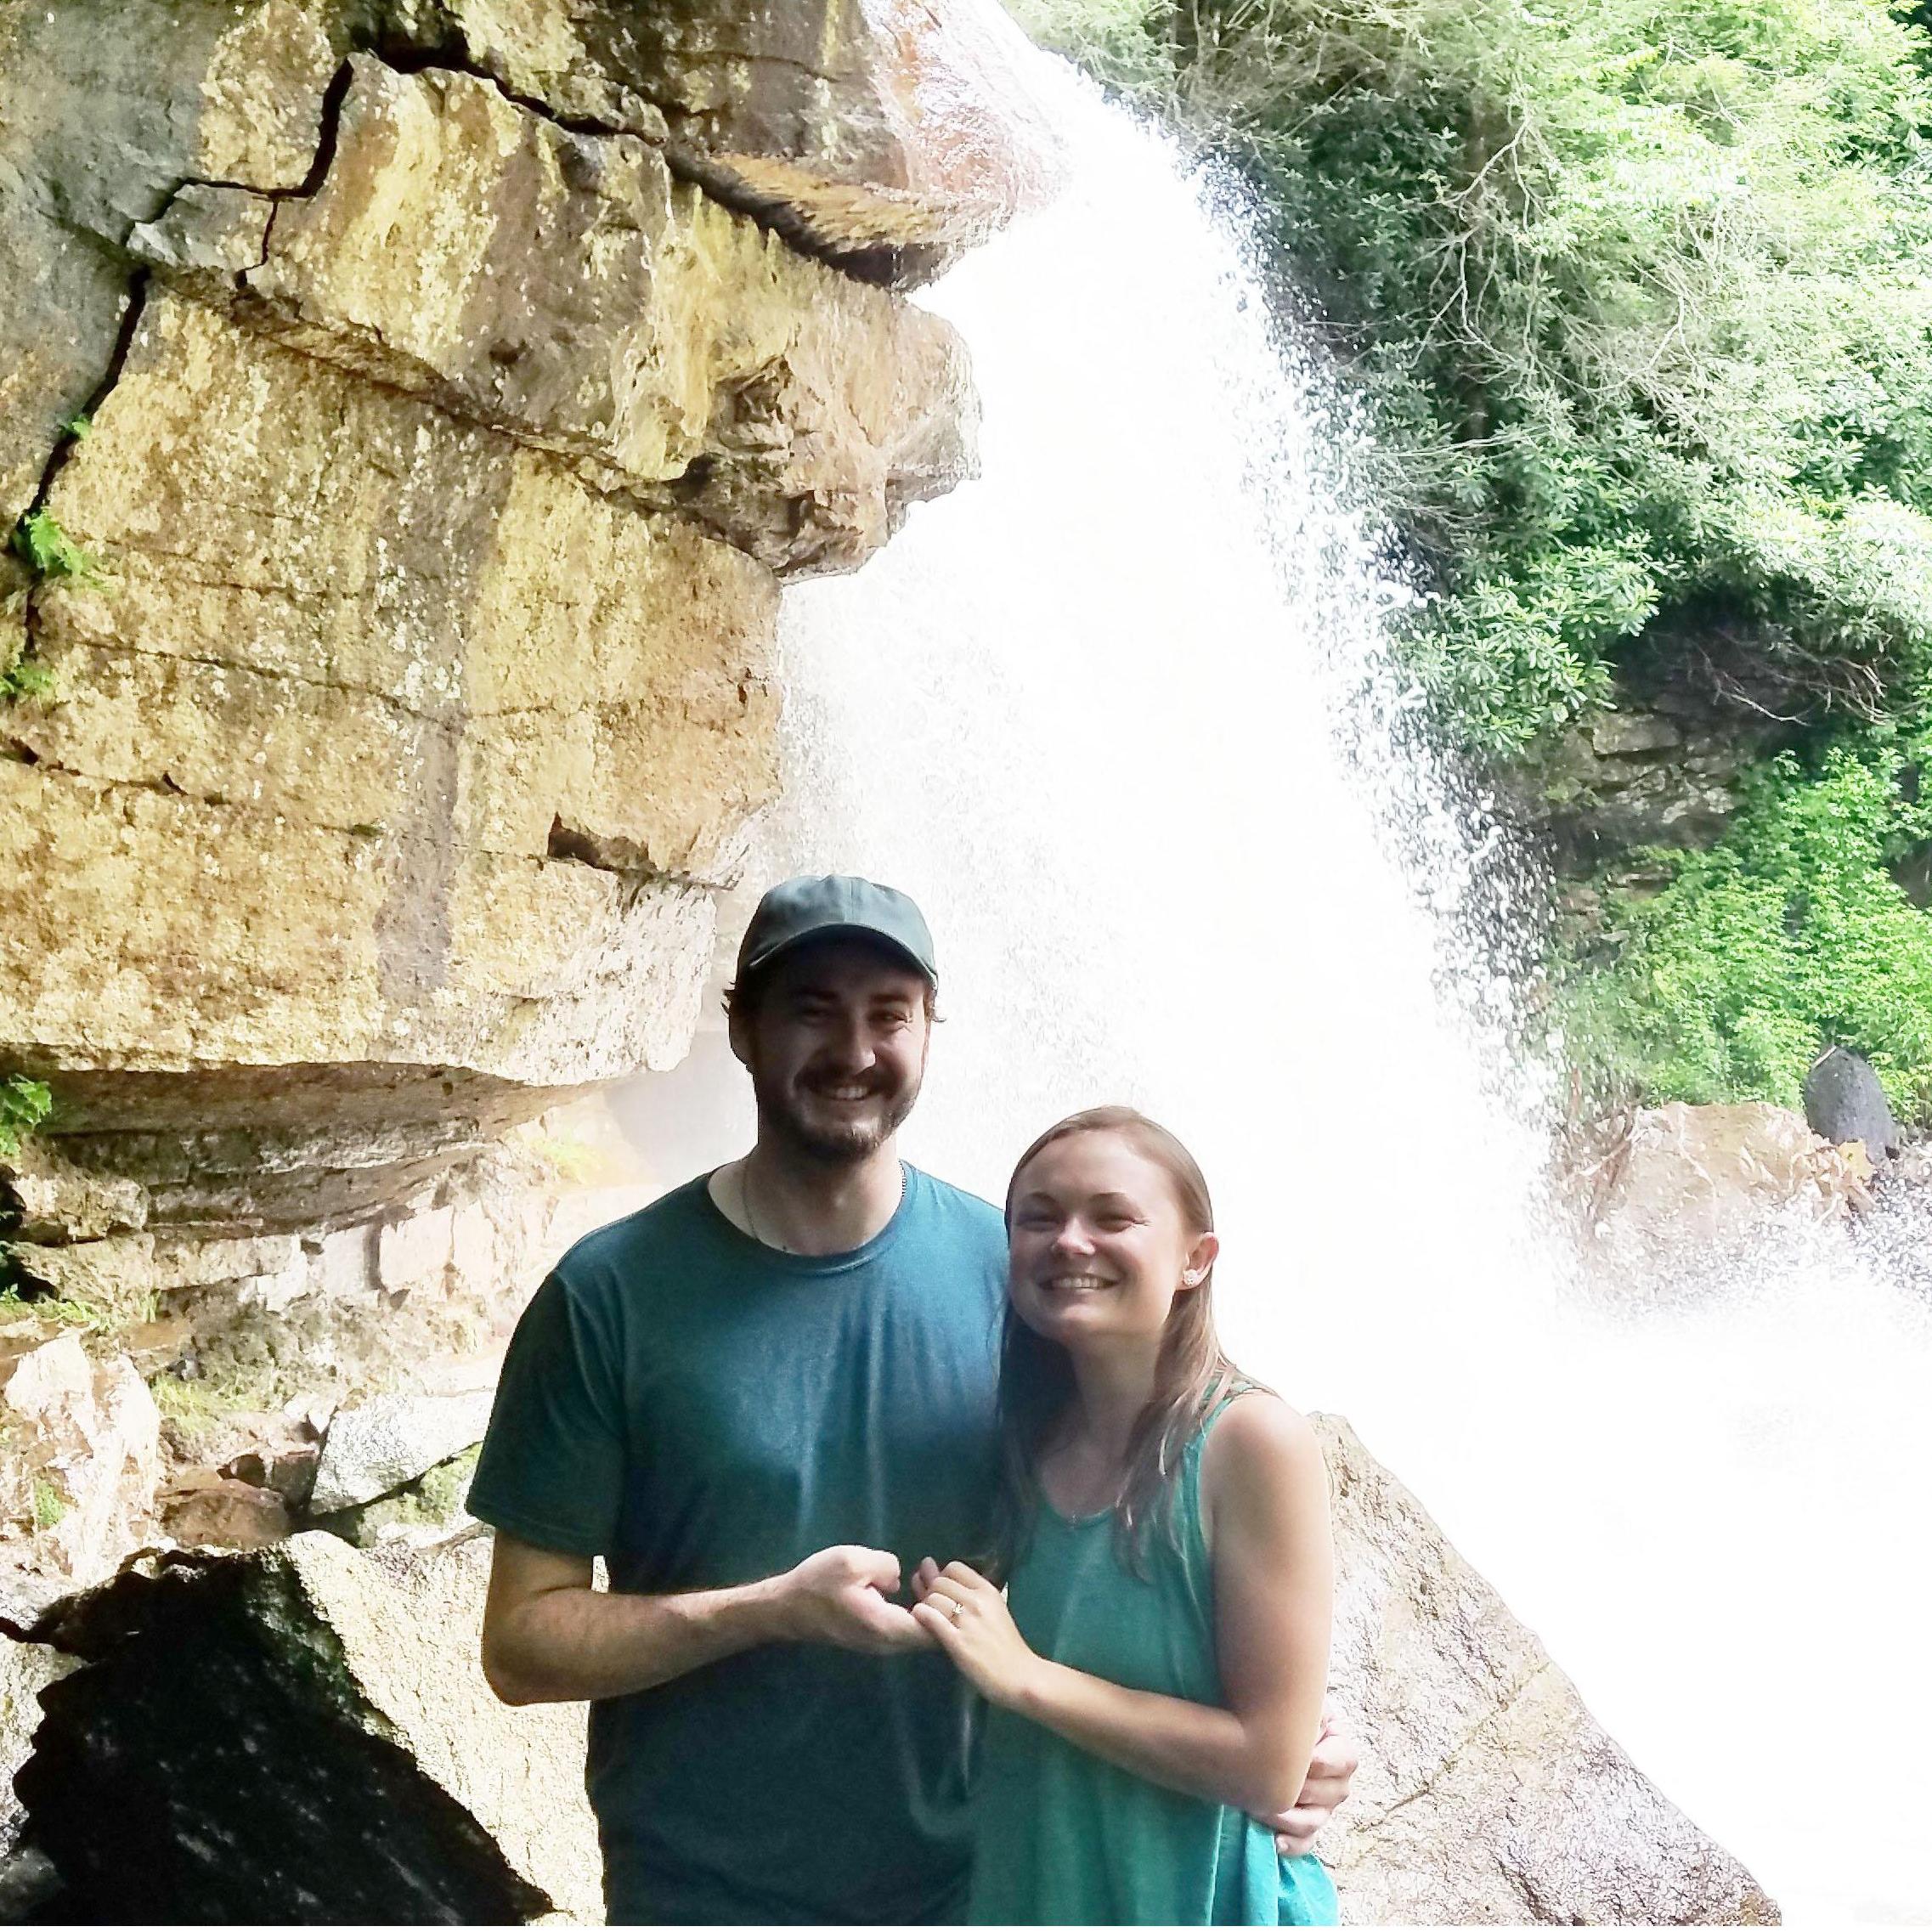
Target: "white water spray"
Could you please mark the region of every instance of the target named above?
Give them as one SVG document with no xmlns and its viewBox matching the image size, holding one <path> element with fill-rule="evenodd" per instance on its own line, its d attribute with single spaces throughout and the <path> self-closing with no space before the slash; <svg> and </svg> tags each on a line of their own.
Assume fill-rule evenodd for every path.
<svg viewBox="0 0 1932 1932">
<path fill-rule="evenodd" d="M 1918 1304 L 1835 1246 L 1763 1263 L 1735 1292 L 1682 1312 L 1592 1313 L 1573 1295 L 1532 1206 L 1545 1151 L 1531 1105 L 1494 1099 L 1497 1027 L 1508 991 L 1453 939 L 1472 850 L 1432 777 L 1337 704 L 1379 678 L 1378 625 L 1397 592 L 1375 570 L 1369 533 L 1337 507 L 1336 450 L 1306 372 L 1283 364 L 1238 243 L 1164 144 L 1042 57 L 1040 77 L 1073 158 L 1069 191 L 970 258 L 929 296 L 969 341 L 986 410 L 983 480 L 928 508 L 860 575 L 788 593 L 788 791 L 750 884 L 802 870 L 859 871 L 904 886 L 925 907 L 941 945 L 946 1018 L 908 1151 L 936 1172 L 997 1196 L 1015 1151 L 1062 1112 L 1108 1099 L 1141 1104 L 1195 1148 L 1218 1196 L 1223 1322 L 1237 1354 L 1300 1404 L 1343 1410 L 1529 1622 L 1641 1766 L 1753 1868 L 1794 1918 L 1932 1914 L 1923 1854 L 1932 1690 L 1923 1638 L 1932 1502 L 1932 1342 Z"/>
</svg>

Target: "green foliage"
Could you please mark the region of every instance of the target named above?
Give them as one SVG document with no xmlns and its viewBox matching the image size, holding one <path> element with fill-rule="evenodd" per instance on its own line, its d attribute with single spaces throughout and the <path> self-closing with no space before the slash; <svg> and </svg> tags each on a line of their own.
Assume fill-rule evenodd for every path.
<svg viewBox="0 0 1932 1932">
<path fill-rule="evenodd" d="M 1765 1098 L 1795 1106 L 1810 1061 L 1827 1044 L 1849 1045 L 1870 1059 L 1901 1119 L 1932 1123 L 1932 915 L 1910 901 L 1889 866 L 1932 837 L 1932 786 L 1920 794 L 1916 775 L 1932 754 L 1932 734 L 1895 735 L 1888 745 L 1834 746 L 1812 771 L 1788 754 L 1754 773 L 1735 830 L 1712 850 L 1668 856 L 1669 882 L 1652 897 L 1624 893 L 1614 906 L 1618 957 L 1602 973 L 1573 973 L 1558 1005 L 1572 1054 L 1607 1090 L 1702 1103 Z"/>
<path fill-rule="evenodd" d="M 71 581 L 88 585 L 99 585 L 103 580 L 99 561 L 71 540 L 49 511 L 33 511 L 22 517 L 14 532 L 13 548 L 38 579 Z"/>
<path fill-rule="evenodd" d="M 67 1511 L 67 1505 L 52 1482 L 42 1477 L 35 1478 L 33 1485 L 34 1511 L 34 1526 L 37 1530 L 45 1530 L 54 1528 L 63 1520 Z"/>
<path fill-rule="evenodd" d="M 0 1159 L 10 1159 L 18 1155 L 22 1140 L 44 1121 L 54 1107 L 51 1092 L 45 1084 L 20 1076 L 10 1075 L 0 1079 Z"/>
<path fill-rule="evenodd" d="M 0 674 L 0 703 L 25 698 L 44 700 L 54 696 L 58 687 L 58 681 L 49 668 L 32 659 L 20 656 Z"/>
<path fill-rule="evenodd" d="M 1382 494 L 1437 591 L 1411 624 L 1413 657 L 1459 737 L 1483 753 L 1511 754 L 1607 696 L 1610 667 L 1656 614 L 1718 606 L 1748 620 L 1816 717 L 1882 713 L 1887 693 L 1932 675 L 1932 105 L 1924 31 L 1883 0 L 1215 0 L 1136 9 L 1114 0 L 1033 0 L 1032 25 L 1235 161 L 1256 184 L 1295 304 L 1326 336 L 1377 427 Z"/>
<path fill-rule="evenodd" d="M 93 429 L 92 419 L 85 413 L 78 413 L 64 420 L 59 426 L 65 433 L 76 442 L 84 441 L 91 435 Z"/>
</svg>

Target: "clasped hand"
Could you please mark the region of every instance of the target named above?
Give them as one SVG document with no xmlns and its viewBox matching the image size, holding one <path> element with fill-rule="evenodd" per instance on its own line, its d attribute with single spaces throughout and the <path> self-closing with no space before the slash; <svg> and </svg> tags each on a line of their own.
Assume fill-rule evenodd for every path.
<svg viewBox="0 0 1932 1932">
<path fill-rule="evenodd" d="M 912 1617 L 987 1702 L 1010 1708 L 1020 1704 L 1048 1665 L 1030 1648 L 1014 1621 L 1003 1591 L 970 1566 L 955 1561 L 941 1569 L 930 1557 L 923 1560 L 915 1573 Z"/>
<path fill-rule="evenodd" d="M 989 1702 L 1012 1703 L 1041 1663 L 1015 1628 L 1001 1591 L 969 1566 L 957 1562 L 942 1568 L 929 1556 L 921 1562 L 914 1576 L 911 1608 L 893 1601 L 901 1587 L 901 1566 L 893 1554 L 861 1545 L 837 1545 L 816 1552 L 787 1573 L 782 1581 L 784 1635 L 794 1641 L 822 1642 L 872 1654 L 939 1647 Z"/>
</svg>

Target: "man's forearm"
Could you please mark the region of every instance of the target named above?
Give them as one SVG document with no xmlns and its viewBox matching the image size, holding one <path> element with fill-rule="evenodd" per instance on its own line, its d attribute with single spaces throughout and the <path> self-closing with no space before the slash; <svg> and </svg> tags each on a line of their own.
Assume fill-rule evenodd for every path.
<svg viewBox="0 0 1932 1932">
<path fill-rule="evenodd" d="M 664 1683 L 712 1662 L 788 1635 L 782 1613 L 782 1578 L 737 1586 L 676 1595 L 641 1596 L 571 1585 L 542 1590 L 486 1623 L 483 1672 L 500 1698 L 511 1704 L 579 1701 L 627 1694 Z"/>
</svg>

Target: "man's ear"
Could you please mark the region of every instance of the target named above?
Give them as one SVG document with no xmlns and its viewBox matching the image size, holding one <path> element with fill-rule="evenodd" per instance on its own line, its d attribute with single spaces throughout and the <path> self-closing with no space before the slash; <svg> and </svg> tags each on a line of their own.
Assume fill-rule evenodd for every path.
<svg viewBox="0 0 1932 1932">
<path fill-rule="evenodd" d="M 733 1057 L 742 1065 L 749 1068 L 752 1033 L 752 1020 L 750 1014 L 740 1008 L 727 1014 L 727 1041 Z"/>
</svg>

